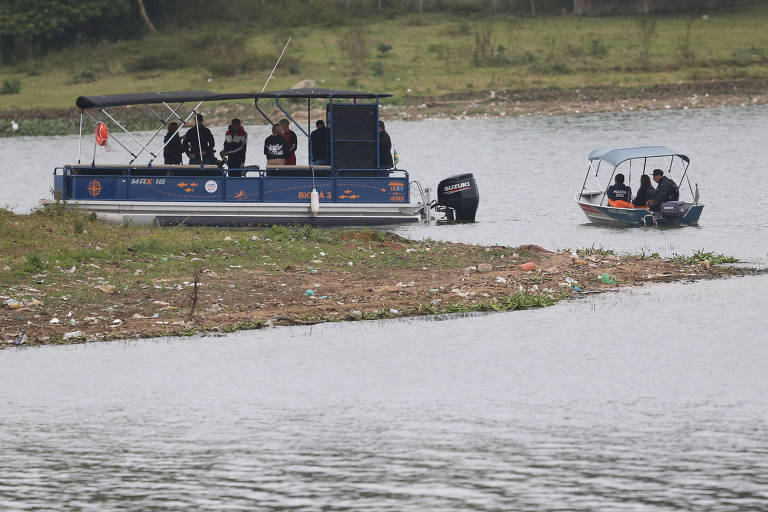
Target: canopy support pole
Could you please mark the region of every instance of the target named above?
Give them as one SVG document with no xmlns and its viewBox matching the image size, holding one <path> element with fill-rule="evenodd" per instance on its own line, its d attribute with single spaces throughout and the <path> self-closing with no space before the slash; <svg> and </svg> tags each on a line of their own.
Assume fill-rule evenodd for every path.
<svg viewBox="0 0 768 512">
<path fill-rule="evenodd" d="M 133 156 L 135 156 L 133 152 L 129 149 L 113 134 L 112 133 L 111 138 L 118 144 L 127 152 Z M 96 142 L 94 138 L 94 158 L 92 162 L 92 166 L 95 166 L 95 160 Z M 93 120 L 97 122 L 100 122 L 92 116 L 86 112 L 87 115 Z M 100 109 L 99 113 L 100 115 L 101 111 Z"/>
<path fill-rule="evenodd" d="M 311 119 L 310 117 L 311 113 L 311 98 L 307 98 L 307 132 L 311 132 Z M 311 166 L 314 162 L 313 161 L 312 142 L 311 137 L 307 137 L 308 145 L 308 160 Z"/>
<path fill-rule="evenodd" d="M 255 108 L 270 125 L 270 127 L 275 124 L 260 107 L 258 104 L 259 98 L 255 98 L 254 101 Z"/>
<path fill-rule="evenodd" d="M 689 168 L 690 162 L 687 162 L 682 176 L 678 185 L 678 189 L 682 184 L 683 180 L 686 177 L 688 168 Z M 689 188 L 691 192 L 691 197 L 694 197 L 694 192 L 689 179 L 688 182 Z"/>
<path fill-rule="evenodd" d="M 617 167 L 614 167 L 614 168 L 608 181 L 609 185 L 609 187 L 612 182 L 614 175 L 616 172 Z M 604 193 L 601 199 L 600 206 L 602 206 L 607 196 L 608 195 Z"/>
<path fill-rule="evenodd" d="M 105 110 L 103 108 L 98 111 L 102 112 L 111 120 L 132 139 L 141 147 L 142 145 L 140 141 L 129 131 L 124 127 Z M 129 151 L 134 158 L 135 159 L 137 155 Z M 156 157 L 156 155 L 150 151 L 149 151 L 152 155 Z"/>
<path fill-rule="evenodd" d="M 583 195 L 583 192 L 585 188 L 587 179 L 588 179 L 590 171 L 592 170 L 592 161 L 589 161 L 589 166 L 586 173 L 584 182 L 583 183 L 582 188 L 579 195 L 579 199 L 581 199 Z"/>
<path fill-rule="evenodd" d="M 181 130 L 183 126 L 195 112 L 196 109 L 200 107 L 203 102 L 201 100 L 189 115 L 185 118 L 183 118 L 177 114 L 177 118 L 181 121 L 181 123 L 174 134 L 174 136 L 178 134 Z M 167 142 L 166 140 L 161 148 L 162 151 L 169 144 L 172 139 L 172 136 Z M 173 111 L 164 101 L 163 103 L 169 110 Z M 155 157 L 149 161 L 150 165 L 156 157 Z"/>
<path fill-rule="evenodd" d="M 174 115 L 178 118 L 179 117 L 177 113 L 178 109 L 184 104 L 180 103 L 173 112 L 173 113 L 163 120 L 162 117 L 155 113 L 153 109 L 149 108 L 152 113 L 162 121 L 162 124 L 152 136 L 148 140 L 145 144 L 143 144 L 141 149 L 133 159 L 129 163 L 129 165 L 133 163 L 141 154 L 143 152 L 147 149 L 148 146 L 160 132 L 163 128 Z"/>
<path fill-rule="evenodd" d="M 94 138 L 94 142 L 92 160 L 92 167 L 95 166 L 95 156 L 97 145 L 97 141 L 95 135 Z M 99 111 L 98 118 L 98 120 L 93 118 L 94 117 L 89 114 L 88 114 L 91 119 L 97 122 L 97 126 L 100 121 L 100 115 L 101 111 Z"/>
<path fill-rule="evenodd" d="M 79 133 L 78 144 L 78 148 L 77 163 L 80 164 L 81 162 L 81 157 L 82 137 L 83 119 L 84 115 L 82 109 L 80 113 Z"/>
<path fill-rule="evenodd" d="M 308 133 L 304 130 L 298 122 L 285 110 L 279 102 L 279 98 L 275 98 L 275 102 L 278 107 L 295 126 L 307 137 L 309 137 Z"/>
<path fill-rule="evenodd" d="M 198 114 L 195 109 L 193 112 L 195 115 L 195 126 L 197 134 L 198 149 L 199 149 L 198 157 L 200 158 L 200 164 L 201 168 L 204 168 L 204 163 L 202 155 L 202 150 L 201 143 L 199 126 L 198 121 Z"/>
</svg>

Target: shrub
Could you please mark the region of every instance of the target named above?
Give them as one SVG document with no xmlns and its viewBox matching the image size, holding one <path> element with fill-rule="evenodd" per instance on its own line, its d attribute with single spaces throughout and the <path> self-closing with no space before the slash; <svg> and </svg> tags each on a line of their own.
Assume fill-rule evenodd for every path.
<svg viewBox="0 0 768 512">
<path fill-rule="evenodd" d="M 746 67 L 754 63 L 765 63 L 768 59 L 768 53 L 765 49 L 758 47 L 752 46 L 748 48 L 735 49 L 732 53 L 731 64 L 732 64 L 738 67 Z"/>
<path fill-rule="evenodd" d="M 382 63 L 377 61 L 372 66 L 372 71 L 374 76 L 382 76 L 384 73 L 384 67 Z"/>
<path fill-rule="evenodd" d="M 159 69 L 178 69 L 184 66 L 183 53 L 162 47 L 155 48 L 138 56 L 125 64 L 126 71 L 135 72 Z"/>
<path fill-rule="evenodd" d="M 38 254 L 34 253 L 25 256 L 25 263 L 23 267 L 23 270 L 28 273 L 35 273 L 43 271 L 45 269 L 45 265 Z"/>
<path fill-rule="evenodd" d="M 600 57 L 608 55 L 609 50 L 608 46 L 603 42 L 600 36 L 593 37 L 590 39 L 589 48 L 589 53 L 591 56 Z"/>
<path fill-rule="evenodd" d="M 368 52 L 366 38 L 363 30 L 359 27 L 354 27 L 346 31 L 342 32 L 338 39 L 339 46 L 350 62 L 352 68 L 358 71 L 362 68 L 363 64 Z"/>
<path fill-rule="evenodd" d="M 379 43 L 377 46 L 377 50 L 379 54 L 379 57 L 385 57 L 393 48 L 393 46 L 389 44 L 385 43 Z"/>
<path fill-rule="evenodd" d="M 650 47 L 655 36 L 656 32 L 656 20 L 645 17 L 641 17 L 636 20 L 636 25 L 637 25 L 640 49 L 640 63 L 642 67 L 648 69 L 650 62 Z"/>
<path fill-rule="evenodd" d="M 693 65 L 695 61 L 696 56 L 691 34 L 693 25 L 695 18 L 691 16 L 689 16 L 686 21 L 686 31 L 680 39 L 678 45 L 679 55 L 683 65 Z"/>
<path fill-rule="evenodd" d="M 96 78 L 95 72 L 87 68 L 85 68 L 80 70 L 72 76 L 71 83 L 74 84 L 95 82 Z"/>
<path fill-rule="evenodd" d="M 2 84 L 2 87 L 0 87 L 0 94 L 4 95 L 17 94 L 21 91 L 21 81 L 16 78 L 14 79 L 5 79 Z"/>
</svg>

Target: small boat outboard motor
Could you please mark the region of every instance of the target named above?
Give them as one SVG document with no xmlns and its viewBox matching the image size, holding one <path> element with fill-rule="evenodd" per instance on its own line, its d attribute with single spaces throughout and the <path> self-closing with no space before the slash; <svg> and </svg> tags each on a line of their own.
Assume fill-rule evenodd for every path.
<svg viewBox="0 0 768 512">
<path fill-rule="evenodd" d="M 437 201 L 433 204 L 433 208 L 438 211 L 445 213 L 446 219 L 450 221 L 467 222 L 474 222 L 476 213 L 479 203 L 479 192 L 473 174 L 468 173 L 448 177 L 440 182 L 437 189 Z"/>
<path fill-rule="evenodd" d="M 660 212 L 665 221 L 672 224 L 680 222 L 687 212 L 689 208 L 683 201 L 668 201 L 660 204 Z"/>
</svg>

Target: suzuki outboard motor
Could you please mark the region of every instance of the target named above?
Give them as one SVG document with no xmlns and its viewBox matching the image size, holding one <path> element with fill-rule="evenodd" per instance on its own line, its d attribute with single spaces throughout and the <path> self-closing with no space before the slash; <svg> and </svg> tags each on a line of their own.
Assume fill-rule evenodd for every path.
<svg viewBox="0 0 768 512">
<path fill-rule="evenodd" d="M 660 209 L 661 214 L 666 221 L 670 223 L 675 223 L 680 222 L 687 212 L 689 208 L 683 201 L 668 201 L 661 204 Z"/>
<path fill-rule="evenodd" d="M 437 201 L 434 207 L 437 211 L 445 212 L 447 220 L 455 220 L 461 222 L 474 222 L 476 213 L 479 203 L 479 192 L 473 174 L 469 173 L 448 177 L 440 182 L 437 189 Z"/>
</svg>

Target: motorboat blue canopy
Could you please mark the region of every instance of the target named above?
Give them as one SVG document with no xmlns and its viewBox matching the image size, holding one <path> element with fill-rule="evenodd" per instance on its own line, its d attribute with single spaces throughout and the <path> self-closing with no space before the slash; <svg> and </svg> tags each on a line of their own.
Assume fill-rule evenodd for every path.
<svg viewBox="0 0 768 512">
<path fill-rule="evenodd" d="M 220 93 L 202 90 L 167 92 L 139 93 L 93 96 L 79 96 L 76 100 L 77 108 L 84 109 L 145 104 L 173 103 L 199 101 L 220 101 L 238 99 L 280 98 L 308 98 L 371 99 L 391 96 L 391 94 L 385 94 L 334 89 L 305 88 L 264 92 Z"/>
<path fill-rule="evenodd" d="M 653 146 L 651 147 L 621 148 L 608 148 L 593 150 L 588 157 L 589 161 L 600 160 L 607 162 L 615 167 L 627 160 L 643 158 L 662 157 L 676 156 L 689 163 L 689 158 L 670 149 L 664 146 Z"/>
</svg>

